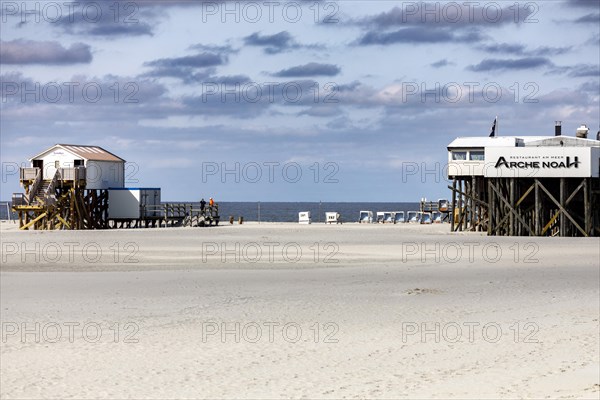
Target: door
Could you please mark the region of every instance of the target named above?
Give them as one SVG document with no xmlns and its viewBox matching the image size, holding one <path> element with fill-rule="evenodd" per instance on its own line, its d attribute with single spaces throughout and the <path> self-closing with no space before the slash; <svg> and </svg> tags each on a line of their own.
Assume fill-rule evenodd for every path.
<svg viewBox="0 0 600 400">
<path fill-rule="evenodd" d="M 33 160 L 33 167 L 35 168 L 39 168 L 42 174 L 41 178 L 43 179 L 43 160 Z"/>
</svg>

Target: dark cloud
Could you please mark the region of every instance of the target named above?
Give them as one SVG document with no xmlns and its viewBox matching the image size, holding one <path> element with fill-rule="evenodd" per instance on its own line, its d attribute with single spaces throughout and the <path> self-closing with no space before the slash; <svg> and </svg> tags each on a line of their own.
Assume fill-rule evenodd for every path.
<svg viewBox="0 0 600 400">
<path fill-rule="evenodd" d="M 211 76 L 205 79 L 204 82 L 210 82 L 232 86 L 235 85 L 240 85 L 252 82 L 249 76 L 243 75 L 233 75 L 231 76 Z"/>
<path fill-rule="evenodd" d="M 212 45 L 200 44 L 196 44 L 189 47 L 190 50 L 194 50 L 204 52 L 208 52 L 225 54 L 229 55 L 230 54 L 238 53 L 240 49 L 235 49 L 229 45 Z"/>
<path fill-rule="evenodd" d="M 273 76 L 280 77 L 301 77 L 324 76 L 335 76 L 339 74 L 341 70 L 338 66 L 330 64 L 324 64 L 312 62 L 307 64 L 293 67 L 285 69 L 273 74 Z"/>
<path fill-rule="evenodd" d="M 583 64 L 579 64 L 568 68 L 568 75 L 575 78 L 584 77 L 593 77 L 600 78 L 600 65 Z"/>
<path fill-rule="evenodd" d="M 336 86 L 336 91 L 339 92 L 350 92 L 354 91 L 362 85 L 361 82 L 357 81 L 353 81 L 353 82 L 346 84 L 341 84 Z"/>
<path fill-rule="evenodd" d="M 216 66 L 226 64 L 227 58 L 219 54 L 204 52 L 196 55 L 173 58 L 167 58 L 159 59 L 145 63 L 143 64 L 146 66 L 167 68 L 172 67 L 179 67 L 202 68 Z"/>
<path fill-rule="evenodd" d="M 164 77 L 171 77 L 180 79 L 187 83 L 203 81 L 213 75 L 216 72 L 214 67 L 226 64 L 228 61 L 228 56 L 225 54 L 220 54 L 209 52 L 204 52 L 195 55 L 171 58 L 164 58 L 151 61 L 144 63 L 144 65 L 153 69 L 141 76 Z"/>
<path fill-rule="evenodd" d="M 600 46 L 600 33 L 595 33 L 584 43 L 587 45 L 596 46 Z"/>
<path fill-rule="evenodd" d="M 522 70 L 533 69 L 546 66 L 553 66 L 552 62 L 548 59 L 543 57 L 523 57 L 525 58 L 513 59 L 486 59 L 476 65 L 472 65 L 468 67 L 469 70 L 477 72 L 499 71 L 512 70 Z"/>
<path fill-rule="evenodd" d="M 399 26 L 418 25 L 434 25 L 457 28 L 469 26 L 497 26 L 522 23 L 536 12 L 534 8 L 525 4 L 520 5 L 518 9 L 512 5 L 500 7 L 498 3 L 486 3 L 482 6 L 477 3 L 464 3 L 460 4 L 456 2 L 447 4 L 439 2 L 423 3 L 407 2 L 401 7 L 395 7 L 386 12 L 351 21 L 352 23 L 382 29 Z"/>
<path fill-rule="evenodd" d="M 553 47 L 541 46 L 535 49 L 528 50 L 525 45 L 519 44 L 496 43 L 494 44 L 484 45 L 477 47 L 481 50 L 495 54 L 508 54 L 533 57 L 544 57 L 564 54 L 570 51 L 573 47 L 559 47 L 561 48 Z"/>
<path fill-rule="evenodd" d="M 440 60 L 431 64 L 430 65 L 435 68 L 440 68 L 451 65 L 454 65 L 454 63 L 447 61 L 449 60 L 443 59 L 441 60 Z"/>
<path fill-rule="evenodd" d="M 144 2 L 139 3 L 133 2 L 107 2 L 85 0 L 79 3 L 72 3 L 74 11 L 69 14 L 62 15 L 60 19 L 49 25 L 56 27 L 69 34 L 76 35 L 110 37 L 153 36 L 153 30 L 163 16 L 159 10 L 140 7 Z M 64 11 L 70 11 L 67 7 Z"/>
<path fill-rule="evenodd" d="M 244 38 L 245 45 L 263 47 L 264 51 L 269 54 L 274 54 L 289 50 L 298 48 L 299 46 L 294 40 L 291 34 L 286 31 L 282 31 L 272 35 L 261 35 L 258 31 Z"/>
<path fill-rule="evenodd" d="M 600 2 L 597 0 L 570 0 L 568 4 L 568 6 L 574 6 L 586 8 L 592 8 L 599 9 L 600 7 Z"/>
<path fill-rule="evenodd" d="M 484 39 L 479 32 L 471 30 L 465 34 L 458 33 L 448 29 L 435 29 L 425 26 L 405 28 L 396 31 L 386 32 L 381 32 L 377 30 L 368 31 L 355 43 L 362 46 L 373 45 L 387 45 L 399 43 L 411 44 L 434 43 L 467 42 L 477 42 Z"/>
<path fill-rule="evenodd" d="M 598 13 L 592 13 L 585 15 L 575 20 L 574 22 L 579 23 L 593 23 L 597 25 L 600 24 L 600 14 Z"/>
<path fill-rule="evenodd" d="M 243 38 L 245 45 L 249 46 L 262 47 L 264 52 L 267 54 L 276 54 L 301 48 L 314 49 L 319 49 L 324 47 L 318 44 L 301 44 L 297 43 L 289 32 L 285 31 L 280 32 L 272 35 L 262 35 L 259 31 Z"/>
<path fill-rule="evenodd" d="M 36 64 L 61 65 L 83 63 L 90 63 L 92 60 L 92 54 L 90 50 L 90 46 L 82 43 L 74 43 L 68 49 L 56 41 L 37 41 L 18 39 L 11 41 L 2 41 L 0 47 L 0 64 Z"/>
</svg>

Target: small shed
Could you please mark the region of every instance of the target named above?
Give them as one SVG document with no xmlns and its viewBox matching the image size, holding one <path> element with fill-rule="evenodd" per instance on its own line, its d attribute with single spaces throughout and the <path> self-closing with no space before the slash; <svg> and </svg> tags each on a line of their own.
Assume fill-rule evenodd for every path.
<svg viewBox="0 0 600 400">
<path fill-rule="evenodd" d="M 86 189 L 95 190 L 104 190 L 117 187 L 124 187 L 125 160 L 98 146 L 62 144 L 55 144 L 55 145 L 33 157 L 29 160 L 33 168 L 39 168 L 42 172 L 42 179 L 47 180 L 52 179 L 59 168 L 66 168 L 85 167 L 86 173 Z"/>
</svg>

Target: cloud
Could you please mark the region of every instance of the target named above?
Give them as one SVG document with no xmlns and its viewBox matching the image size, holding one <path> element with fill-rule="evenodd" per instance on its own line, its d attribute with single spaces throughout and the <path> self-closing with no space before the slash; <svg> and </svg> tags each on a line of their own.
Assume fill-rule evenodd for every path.
<svg viewBox="0 0 600 400">
<path fill-rule="evenodd" d="M 106 2 L 85 0 L 81 3 L 72 3 L 72 8 L 65 8 L 65 13 L 59 20 L 49 25 L 57 27 L 67 34 L 77 35 L 111 37 L 153 36 L 153 30 L 158 24 L 158 20 L 164 15 L 156 9 L 142 8 L 136 2 Z M 70 9 L 75 10 L 69 14 Z"/>
<path fill-rule="evenodd" d="M 90 46 L 82 43 L 74 43 L 68 49 L 56 41 L 36 41 L 20 39 L 10 41 L 1 41 L 0 52 L 0 64 L 33 64 L 62 65 L 84 63 L 90 63 L 92 60 L 92 54 L 90 50 Z"/>
<path fill-rule="evenodd" d="M 600 23 L 600 14 L 598 13 L 590 13 L 579 18 L 574 21 L 576 23 L 592 23 L 596 24 L 596 25 Z"/>
<path fill-rule="evenodd" d="M 200 68 L 211 67 L 221 65 L 226 62 L 226 58 L 219 54 L 204 52 L 196 55 L 173 58 L 164 58 L 144 63 L 146 66 L 167 68 L 172 67 L 183 67 Z"/>
<path fill-rule="evenodd" d="M 577 78 L 580 77 L 593 77 L 600 78 L 600 65 L 583 64 L 579 64 L 568 68 L 569 72 L 568 71 L 568 76 Z"/>
<path fill-rule="evenodd" d="M 568 4 L 568 6 L 575 6 L 585 8 L 593 8 L 598 9 L 600 6 L 598 0 L 570 0 Z"/>
<path fill-rule="evenodd" d="M 190 45 L 189 49 L 198 51 L 207 52 L 227 54 L 227 55 L 237 53 L 240 51 L 238 49 L 234 49 L 231 45 L 208 45 L 199 43 L 199 44 Z"/>
<path fill-rule="evenodd" d="M 307 64 L 293 67 L 279 71 L 271 75 L 278 77 L 301 77 L 324 76 L 335 76 L 339 74 L 341 70 L 338 66 L 330 64 L 324 64 L 312 62 Z"/>
<path fill-rule="evenodd" d="M 533 69 L 545 66 L 553 66 L 552 62 L 548 59 L 543 57 L 523 57 L 525 58 L 513 59 L 486 59 L 476 65 L 472 65 L 467 68 L 472 71 L 479 72 L 515 70 L 520 70 Z"/>
<path fill-rule="evenodd" d="M 533 57 L 541 57 L 559 55 L 564 54 L 570 51 L 573 47 L 553 47 L 541 46 L 532 50 L 528 50 L 525 45 L 519 44 L 496 43 L 492 44 L 484 45 L 477 47 L 481 50 L 491 53 L 496 54 L 500 53 Z"/>
<path fill-rule="evenodd" d="M 263 47 L 264 52 L 268 54 L 276 54 L 284 51 L 298 48 L 299 46 L 293 39 L 292 35 L 286 31 L 282 31 L 272 35 L 261 35 L 258 31 L 248 36 L 244 37 L 244 43 L 248 46 L 252 46 Z"/>
<path fill-rule="evenodd" d="M 143 63 L 145 66 L 153 69 L 141 76 L 164 77 L 172 77 L 180 79 L 187 83 L 191 82 L 203 80 L 209 77 L 215 73 L 215 67 L 226 64 L 228 60 L 227 54 L 220 54 L 209 52 L 203 52 L 198 54 L 187 56 L 171 58 L 163 58 Z"/>
<path fill-rule="evenodd" d="M 447 29 L 435 29 L 425 26 L 405 28 L 396 31 L 388 32 L 381 32 L 377 30 L 368 31 L 355 43 L 362 46 L 375 45 L 387 45 L 399 43 L 410 44 L 437 43 L 464 42 L 477 42 L 484 39 L 479 32 L 472 30 L 465 34 L 457 33 Z"/>
<path fill-rule="evenodd" d="M 375 15 L 369 16 L 351 21 L 351 23 L 381 29 L 399 26 L 420 25 L 435 25 L 443 27 L 462 28 L 469 26 L 499 26 L 514 23 L 519 24 L 525 21 L 536 12 L 534 8 L 527 4 L 520 5 L 518 9 L 511 5 L 502 8 L 496 3 L 486 3 L 483 7 L 476 3 L 466 3 L 458 4 L 458 2 L 446 4 L 438 2 L 424 3 L 408 2 L 399 7 L 395 7 L 388 11 Z"/>
<path fill-rule="evenodd" d="M 449 60 L 443 59 L 441 60 L 440 60 L 431 64 L 430 65 L 435 68 L 440 68 L 451 65 L 456 65 L 452 62 L 447 61 Z"/>
<path fill-rule="evenodd" d="M 304 45 L 297 43 L 289 32 L 285 31 L 280 32 L 272 35 L 262 35 L 259 31 L 243 38 L 245 45 L 249 46 L 262 47 L 264 52 L 267 54 L 276 54 L 297 49 L 304 48 L 315 49 L 324 47 L 316 44 Z"/>
</svg>

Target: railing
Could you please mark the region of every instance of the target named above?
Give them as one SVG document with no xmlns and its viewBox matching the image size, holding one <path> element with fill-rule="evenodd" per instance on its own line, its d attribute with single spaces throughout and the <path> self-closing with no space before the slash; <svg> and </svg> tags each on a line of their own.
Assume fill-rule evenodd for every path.
<svg viewBox="0 0 600 400">
<path fill-rule="evenodd" d="M 152 205 L 140 205 L 140 214 L 141 218 L 153 217 L 157 217 L 169 219 L 181 219 L 187 216 L 201 215 L 201 214 L 215 218 L 219 218 L 218 211 L 218 206 L 216 203 L 213 207 L 207 206 L 202 210 L 197 204 L 187 203 L 162 203 L 164 204 Z"/>
<path fill-rule="evenodd" d="M 25 194 L 21 193 L 13 193 L 12 196 L 12 206 L 20 206 L 25 205 L 27 204 Z"/>
<path fill-rule="evenodd" d="M 38 171 L 37 172 L 34 182 L 30 187 L 29 190 L 30 188 L 28 195 L 26 196 L 27 204 L 31 204 L 32 200 L 33 201 L 38 190 L 43 181 L 42 178 L 42 173 L 41 169 L 37 168 L 33 168 Z"/>
<path fill-rule="evenodd" d="M 33 168 L 20 168 L 20 180 L 23 181 L 27 181 L 36 179 L 37 176 L 40 171 L 40 168 L 35 168 L 31 167 Z"/>
<path fill-rule="evenodd" d="M 48 204 L 54 204 L 56 201 L 55 193 L 56 187 L 56 185 L 60 177 L 61 173 L 59 168 L 55 173 L 49 185 L 46 189 L 46 191 L 44 194 L 44 199 L 47 205 Z"/>
<path fill-rule="evenodd" d="M 82 166 L 79 166 L 71 168 L 60 168 L 56 171 L 60 171 L 60 180 L 68 181 L 85 180 L 86 178 L 86 168 Z"/>
</svg>

